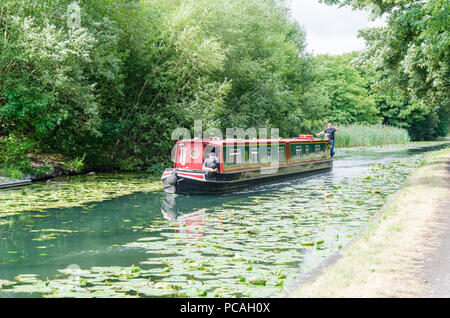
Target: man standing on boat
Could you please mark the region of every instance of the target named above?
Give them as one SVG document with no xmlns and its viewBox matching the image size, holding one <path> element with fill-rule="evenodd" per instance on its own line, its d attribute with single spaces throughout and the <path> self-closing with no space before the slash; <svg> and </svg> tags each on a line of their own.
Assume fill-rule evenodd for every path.
<svg viewBox="0 0 450 318">
<path fill-rule="evenodd" d="M 204 161 L 203 165 L 202 170 L 210 172 L 218 172 L 219 164 L 216 159 L 215 154 L 215 152 L 211 152 L 209 155 L 209 158 Z"/>
<path fill-rule="evenodd" d="M 332 157 L 335 155 L 334 150 L 334 134 L 338 129 L 335 127 L 330 123 L 328 123 L 328 128 L 326 129 L 322 132 L 316 134 L 316 136 L 319 136 L 325 133 L 326 134 L 327 134 L 330 141 L 330 148 L 331 146 L 330 152 Z"/>
</svg>

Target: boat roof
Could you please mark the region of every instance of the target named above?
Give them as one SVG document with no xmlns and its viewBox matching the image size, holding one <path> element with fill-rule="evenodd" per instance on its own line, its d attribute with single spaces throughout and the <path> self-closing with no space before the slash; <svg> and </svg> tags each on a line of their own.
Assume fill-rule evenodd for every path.
<svg viewBox="0 0 450 318">
<path fill-rule="evenodd" d="M 204 139 L 197 139 L 185 139 L 177 141 L 177 143 L 190 142 L 197 142 L 211 145 L 220 146 L 230 144 L 251 144 L 258 143 L 265 144 L 280 143 L 311 142 L 328 142 L 328 139 L 308 138 L 284 138 L 262 139 Z"/>
</svg>

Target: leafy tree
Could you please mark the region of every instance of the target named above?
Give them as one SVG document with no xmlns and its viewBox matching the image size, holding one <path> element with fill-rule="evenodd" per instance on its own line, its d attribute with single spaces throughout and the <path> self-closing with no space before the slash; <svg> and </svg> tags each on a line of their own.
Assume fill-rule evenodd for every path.
<svg viewBox="0 0 450 318">
<path fill-rule="evenodd" d="M 321 0 L 329 4 L 349 5 L 355 8 L 370 10 L 374 16 L 386 15 L 387 27 L 373 28 L 360 31 L 360 35 L 365 39 L 368 47 L 360 56 L 361 64 L 386 72 L 387 76 L 382 78 L 382 84 L 387 91 L 403 91 L 412 102 L 407 104 L 411 106 L 403 111 L 406 119 L 410 113 L 414 118 L 408 118 L 408 122 L 415 122 L 414 126 L 418 132 L 423 129 L 424 133 L 416 133 L 418 139 L 429 139 L 445 134 L 448 120 L 450 106 L 449 85 L 450 40 L 449 31 L 450 2 L 443 0 L 391 0 L 387 1 L 373 0 Z"/>
<path fill-rule="evenodd" d="M 350 63 L 357 56 L 357 52 L 338 56 L 323 55 L 319 55 L 314 58 L 315 68 L 316 73 L 315 80 L 317 86 L 323 87 L 323 92 L 327 97 L 327 101 L 325 105 L 325 112 L 327 120 L 333 122 L 338 123 L 342 125 L 346 124 L 361 123 L 375 124 L 381 121 L 375 101 L 370 91 L 370 85 L 369 78 L 365 76 L 364 71 L 357 68 Z"/>
</svg>

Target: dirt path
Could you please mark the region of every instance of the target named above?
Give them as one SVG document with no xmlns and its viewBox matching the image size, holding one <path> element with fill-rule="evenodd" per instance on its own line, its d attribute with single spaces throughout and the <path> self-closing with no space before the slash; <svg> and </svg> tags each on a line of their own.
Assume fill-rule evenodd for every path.
<svg viewBox="0 0 450 318">
<path fill-rule="evenodd" d="M 441 297 L 450 297 L 450 197 L 447 197 L 440 205 L 435 216 L 437 224 L 433 230 L 436 230 L 436 240 L 431 252 L 429 252 L 423 262 L 423 266 L 420 275 L 423 279 L 423 283 L 425 288 L 422 296 L 427 297 L 432 297 L 436 298 Z M 447 175 L 446 177 L 448 186 L 450 189 L 450 159 L 446 164 Z"/>
</svg>

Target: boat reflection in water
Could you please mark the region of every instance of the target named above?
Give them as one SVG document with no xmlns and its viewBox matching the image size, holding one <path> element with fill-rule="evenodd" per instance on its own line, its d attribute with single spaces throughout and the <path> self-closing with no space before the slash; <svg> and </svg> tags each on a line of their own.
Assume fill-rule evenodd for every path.
<svg viewBox="0 0 450 318">
<path fill-rule="evenodd" d="M 200 236 L 204 236 L 204 227 L 206 219 L 206 209 L 198 209 L 197 200 L 188 200 L 191 198 L 182 197 L 172 194 L 166 194 L 161 209 L 164 218 L 171 221 L 178 223 L 178 228 L 175 232 L 191 235 Z"/>
</svg>

